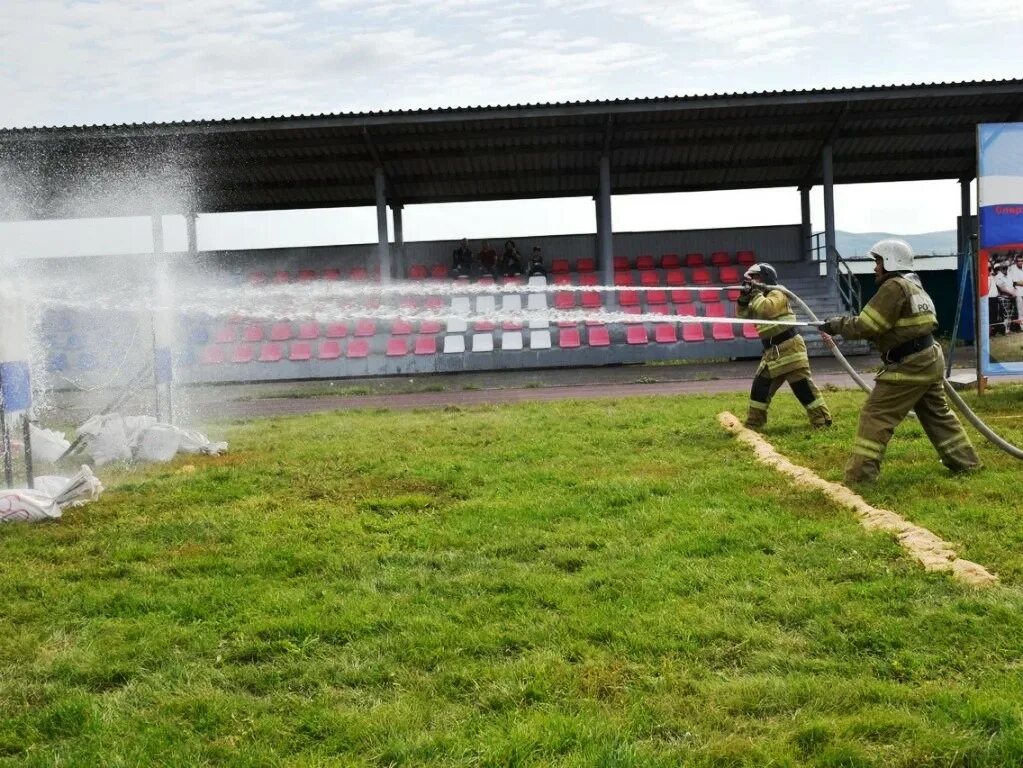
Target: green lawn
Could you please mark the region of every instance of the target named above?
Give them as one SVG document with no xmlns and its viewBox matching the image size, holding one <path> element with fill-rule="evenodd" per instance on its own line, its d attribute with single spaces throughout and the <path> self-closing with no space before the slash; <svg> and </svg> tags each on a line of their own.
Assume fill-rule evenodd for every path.
<svg viewBox="0 0 1023 768">
<path fill-rule="evenodd" d="M 742 395 L 581 402 L 396 413 L 362 412 L 251 422 L 226 429 L 233 453 L 133 471 L 102 471 L 109 490 L 100 502 L 68 513 L 60 523 L 0 527 L 0 764 L 52 766 L 249 765 L 464 766 L 1018 766 L 1023 761 L 1023 524 L 1019 519 L 1022 465 L 981 446 L 987 469 L 981 475 L 953 479 L 942 471 L 917 424 L 905 424 L 892 443 L 882 482 L 864 495 L 957 544 L 960 554 L 1000 574 L 1002 584 L 982 591 L 919 568 L 886 535 L 872 534 L 814 492 L 796 490 L 720 429 L 714 417 L 723 407 L 742 413 Z M 766 435 L 777 447 L 831 479 L 839 479 L 862 394 L 827 393 L 838 419 L 830 433 L 808 432 L 791 393 L 779 394 Z M 1000 430 L 1023 443 L 1018 387 L 984 398 L 983 408 Z"/>
</svg>

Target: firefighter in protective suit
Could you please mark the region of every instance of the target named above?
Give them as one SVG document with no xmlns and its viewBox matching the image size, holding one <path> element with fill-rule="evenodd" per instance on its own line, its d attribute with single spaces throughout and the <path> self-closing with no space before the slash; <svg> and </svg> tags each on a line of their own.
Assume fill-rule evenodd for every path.
<svg viewBox="0 0 1023 768">
<path fill-rule="evenodd" d="M 963 472 L 980 467 L 980 460 L 956 416 L 950 410 L 943 389 L 944 355 L 932 335 L 937 325 L 934 305 L 913 270 L 913 252 L 909 243 L 896 239 L 886 239 L 875 244 L 870 251 L 875 260 L 876 293 L 857 317 L 833 317 L 818 326 L 823 333 L 842 336 L 848 339 L 870 339 L 878 346 L 884 364 L 876 378 L 876 384 L 860 414 L 857 436 L 845 469 L 845 482 L 873 482 L 878 475 L 884 452 L 896 426 L 913 410 L 944 465 L 954 472 Z"/>
<path fill-rule="evenodd" d="M 738 300 L 737 316 L 766 321 L 755 325 L 765 351 L 752 383 L 746 426 L 757 430 L 766 423 L 769 404 L 776 391 L 786 382 L 805 409 L 812 426 L 816 428 L 831 426 L 831 415 L 825 402 L 811 377 L 810 365 L 804 340 L 793 326 L 777 325 L 778 321 L 796 321 L 786 295 L 777 288 L 777 272 L 769 264 L 757 263 L 746 271 Z"/>
</svg>

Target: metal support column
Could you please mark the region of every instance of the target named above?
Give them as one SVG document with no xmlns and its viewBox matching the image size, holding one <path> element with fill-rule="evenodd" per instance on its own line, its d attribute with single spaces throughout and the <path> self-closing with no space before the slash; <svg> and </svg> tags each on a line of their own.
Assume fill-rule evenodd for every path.
<svg viewBox="0 0 1023 768">
<path fill-rule="evenodd" d="M 964 178 L 959 180 L 960 187 L 961 207 L 961 224 L 959 233 L 958 254 L 965 254 L 969 252 L 970 248 L 970 239 L 972 234 L 971 219 L 971 213 L 972 205 L 970 184 L 972 180 Z"/>
<path fill-rule="evenodd" d="M 378 238 L 378 261 L 382 283 L 389 283 L 391 279 L 391 263 L 387 221 L 386 184 L 386 178 L 382 167 L 376 167 L 374 176 L 376 200 Z"/>
<path fill-rule="evenodd" d="M 613 259 L 613 238 L 611 202 L 610 157 L 607 153 L 600 157 L 599 176 L 599 192 L 597 200 L 597 225 L 598 261 L 604 285 L 612 285 L 614 280 Z M 606 296 L 606 303 L 612 303 L 616 300 L 610 291 Z"/>
<path fill-rule="evenodd" d="M 824 192 L 825 236 L 828 274 L 837 280 L 837 255 L 835 221 L 833 158 L 832 146 L 830 144 L 823 147 L 822 154 L 823 188 Z"/>
<path fill-rule="evenodd" d="M 399 204 L 393 204 L 391 209 L 392 211 L 393 233 L 395 246 L 395 271 L 397 279 L 403 279 L 407 273 L 407 268 L 405 262 L 403 232 L 403 221 L 402 216 L 403 206 Z"/>
<path fill-rule="evenodd" d="M 12 446 L 7 421 L 3 392 L 3 382 L 2 371 L 0 371 L 0 451 L 2 455 L 5 487 L 13 487 Z"/>
<path fill-rule="evenodd" d="M 810 260 L 812 257 L 812 229 L 810 195 L 811 187 L 805 186 L 799 188 L 800 198 L 801 214 L 802 256 L 804 260 Z"/>
<path fill-rule="evenodd" d="M 197 215 L 195 212 L 188 212 L 185 217 L 187 238 L 187 245 L 188 253 L 194 255 L 198 253 L 197 244 L 197 227 L 196 229 Z"/>
</svg>

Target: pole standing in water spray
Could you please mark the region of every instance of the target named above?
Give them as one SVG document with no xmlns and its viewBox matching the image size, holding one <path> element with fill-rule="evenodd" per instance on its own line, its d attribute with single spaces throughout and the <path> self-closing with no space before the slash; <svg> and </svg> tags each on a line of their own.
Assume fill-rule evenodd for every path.
<svg viewBox="0 0 1023 768">
<path fill-rule="evenodd" d="M 0 440 L 2 444 L 4 479 L 7 486 L 13 486 L 13 467 L 10 428 L 17 416 L 21 415 L 24 434 L 25 465 L 29 489 L 33 487 L 33 477 L 29 415 L 31 404 L 31 381 L 29 361 L 29 341 L 27 315 L 27 303 L 23 294 L 10 279 L 0 278 Z"/>
</svg>

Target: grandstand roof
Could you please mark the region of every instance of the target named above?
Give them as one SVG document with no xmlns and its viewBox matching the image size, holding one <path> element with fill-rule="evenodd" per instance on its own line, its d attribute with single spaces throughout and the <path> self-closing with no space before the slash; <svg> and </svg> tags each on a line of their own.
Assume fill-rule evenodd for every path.
<svg viewBox="0 0 1023 768">
<path fill-rule="evenodd" d="M 610 150 L 613 193 L 624 194 L 814 185 L 821 182 L 820 153 L 825 144 L 833 144 L 835 183 L 881 182 L 972 177 L 976 171 L 976 124 L 1023 120 L 1023 80 L 1010 80 L 557 103 L 116 125 L 0 129 L 0 219 L 146 214 L 154 210 L 216 212 L 373 205 L 375 168 L 379 163 L 387 174 L 389 199 L 400 204 L 595 195 L 598 187 L 598 157 Z"/>
</svg>

